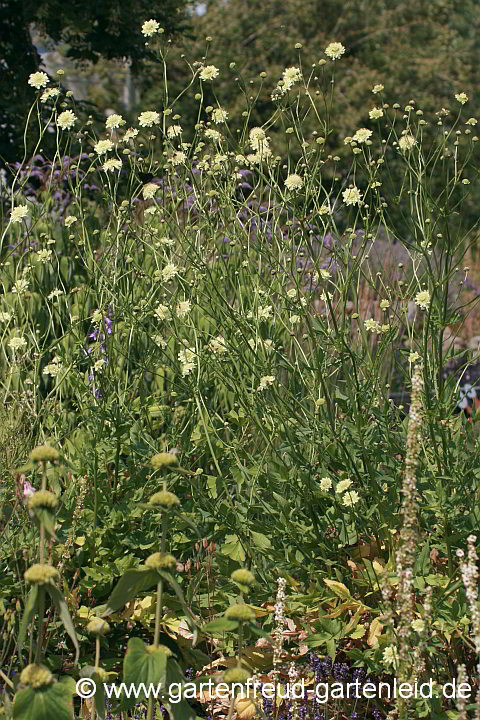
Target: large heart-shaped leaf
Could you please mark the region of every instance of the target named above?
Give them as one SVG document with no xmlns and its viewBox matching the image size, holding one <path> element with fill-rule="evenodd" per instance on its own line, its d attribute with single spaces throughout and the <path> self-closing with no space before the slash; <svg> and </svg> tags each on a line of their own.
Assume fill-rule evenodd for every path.
<svg viewBox="0 0 480 720">
<path fill-rule="evenodd" d="M 67 684 L 58 682 L 39 689 L 34 689 L 29 687 L 16 693 L 13 708 L 13 720 L 74 720 L 72 696 L 70 689 Z"/>
<path fill-rule="evenodd" d="M 158 584 L 158 575 L 156 571 L 152 569 L 144 567 L 127 570 L 119 580 L 108 600 L 106 610 L 102 613 L 102 617 L 108 616 L 121 608 L 141 593 L 150 589 Z"/>
<path fill-rule="evenodd" d="M 153 651 L 139 638 L 131 638 L 128 643 L 127 650 L 124 660 L 124 668 L 123 679 L 124 685 L 127 689 L 134 688 L 136 693 L 130 693 L 130 699 L 124 690 L 115 711 L 125 710 L 132 707 L 138 703 L 147 700 L 147 695 L 144 691 L 153 689 L 158 698 L 168 695 L 167 672 L 167 660 L 170 662 L 166 652 L 160 648 Z"/>
</svg>

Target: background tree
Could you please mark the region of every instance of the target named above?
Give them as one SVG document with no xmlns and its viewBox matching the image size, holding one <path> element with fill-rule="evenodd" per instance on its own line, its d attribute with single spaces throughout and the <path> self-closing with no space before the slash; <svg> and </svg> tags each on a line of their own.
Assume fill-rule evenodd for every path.
<svg viewBox="0 0 480 720">
<path fill-rule="evenodd" d="M 0 77 L 0 126 L 3 131 L 0 135 L 0 158 L 5 162 L 17 161 L 22 153 L 23 133 L 26 115 L 34 97 L 34 90 L 27 85 L 28 76 L 40 68 L 42 60 L 32 42 L 30 29 L 33 25 L 38 32 L 44 33 L 54 44 L 63 43 L 68 46 L 66 55 L 80 63 L 89 61 L 95 64 L 100 58 L 113 59 L 130 59 L 133 74 L 138 73 L 149 52 L 141 32 L 141 26 L 146 19 L 155 18 L 170 36 L 187 32 L 190 24 L 190 0 L 131 0 L 127 3 L 116 0 L 40 0 L 0 0 L 0 59 L 2 70 Z"/>
</svg>

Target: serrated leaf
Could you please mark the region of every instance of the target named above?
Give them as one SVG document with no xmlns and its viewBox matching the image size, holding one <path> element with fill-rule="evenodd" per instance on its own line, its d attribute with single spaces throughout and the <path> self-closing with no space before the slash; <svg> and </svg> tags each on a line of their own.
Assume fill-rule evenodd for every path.
<svg viewBox="0 0 480 720">
<path fill-rule="evenodd" d="M 68 607 L 63 594 L 61 592 L 55 585 L 47 585 L 46 590 L 52 599 L 53 603 L 66 631 L 71 639 L 76 651 L 75 660 L 75 664 L 78 662 L 80 651 L 79 645 L 72 619 L 69 612 Z"/>
<path fill-rule="evenodd" d="M 28 594 L 20 627 L 17 643 L 19 656 L 21 654 L 25 640 L 28 627 L 35 613 L 38 596 L 38 585 L 33 584 Z"/>
<path fill-rule="evenodd" d="M 147 568 L 133 568 L 126 571 L 119 580 L 108 600 L 106 609 L 102 614 L 103 618 L 117 611 L 141 593 L 151 589 L 158 583 L 158 575 L 155 570 Z"/>
</svg>

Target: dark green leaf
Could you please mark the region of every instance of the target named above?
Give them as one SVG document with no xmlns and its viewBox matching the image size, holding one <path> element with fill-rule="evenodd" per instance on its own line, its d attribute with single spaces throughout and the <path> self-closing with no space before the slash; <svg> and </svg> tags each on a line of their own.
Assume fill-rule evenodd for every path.
<svg viewBox="0 0 480 720">
<path fill-rule="evenodd" d="M 46 589 L 51 597 L 57 612 L 67 632 L 71 639 L 76 651 L 75 659 L 75 663 L 78 662 L 80 650 L 78 641 L 72 619 L 68 610 L 68 606 L 62 593 L 55 585 L 47 585 Z"/>
<path fill-rule="evenodd" d="M 102 617 L 107 616 L 120 609 L 143 592 L 148 590 L 157 585 L 158 581 L 158 575 L 155 570 L 139 567 L 141 568 L 127 570 L 119 580 L 108 600 L 106 610 L 102 613 Z"/>
<path fill-rule="evenodd" d="M 28 595 L 19 631 L 18 640 L 18 653 L 21 655 L 28 627 L 34 616 L 38 597 L 38 585 L 34 584 L 31 588 Z"/>
</svg>

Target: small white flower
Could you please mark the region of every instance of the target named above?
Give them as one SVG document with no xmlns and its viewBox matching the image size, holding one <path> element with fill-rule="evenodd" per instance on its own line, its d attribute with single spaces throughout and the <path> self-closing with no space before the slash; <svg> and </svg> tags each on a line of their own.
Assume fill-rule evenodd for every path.
<svg viewBox="0 0 480 720">
<path fill-rule="evenodd" d="M 19 205 L 19 206 L 12 208 L 10 220 L 12 224 L 19 222 L 27 216 L 29 212 L 27 205 Z"/>
<path fill-rule="evenodd" d="M 47 88 L 42 94 L 40 98 L 41 103 L 45 103 L 51 98 L 57 97 L 61 94 L 59 88 Z"/>
<path fill-rule="evenodd" d="M 157 33 L 160 27 L 159 23 L 155 19 L 151 19 L 144 22 L 142 26 L 142 34 L 147 37 L 150 37 Z"/>
<path fill-rule="evenodd" d="M 146 111 L 141 113 L 138 117 L 138 122 L 141 127 L 151 127 L 160 123 L 160 116 L 158 112 L 154 111 Z"/>
<path fill-rule="evenodd" d="M 163 280 L 167 281 L 170 280 L 178 274 L 178 269 L 173 263 L 169 263 L 162 269 L 161 273 Z"/>
<path fill-rule="evenodd" d="M 455 94 L 455 98 L 460 104 L 464 105 L 468 100 L 469 99 L 466 93 L 463 92 L 459 94 Z"/>
<path fill-rule="evenodd" d="M 79 220 L 78 219 L 76 216 L 70 215 L 65 218 L 65 227 L 69 227 Z"/>
<path fill-rule="evenodd" d="M 346 480 L 339 481 L 336 486 L 336 493 L 339 494 L 343 493 L 346 490 L 350 487 L 353 483 L 351 479 L 344 479 Z"/>
<path fill-rule="evenodd" d="M 151 199 L 155 196 L 159 189 L 158 185 L 154 183 L 147 183 L 142 189 L 142 194 L 144 199 L 146 200 Z"/>
<path fill-rule="evenodd" d="M 95 152 L 99 155 L 105 154 L 110 151 L 114 148 L 114 143 L 109 139 L 104 139 L 106 140 L 101 140 L 96 143 L 94 147 Z"/>
<path fill-rule="evenodd" d="M 359 190 L 355 185 L 351 187 L 346 189 L 343 193 L 343 199 L 344 203 L 348 206 L 352 205 L 356 205 L 360 203 L 362 199 L 362 196 Z"/>
<path fill-rule="evenodd" d="M 217 124 L 219 124 L 223 123 L 227 120 L 228 114 L 224 109 L 220 108 L 215 108 L 212 112 L 212 121 Z"/>
<path fill-rule="evenodd" d="M 430 304 L 431 298 L 430 293 L 426 290 L 424 291 L 419 291 L 415 297 L 415 303 L 422 309 L 427 310 Z"/>
<path fill-rule="evenodd" d="M 44 72 L 35 72 L 30 75 L 28 80 L 28 84 L 36 89 L 40 89 L 46 87 L 49 81 L 48 75 Z"/>
<path fill-rule="evenodd" d="M 384 89 L 384 86 L 381 84 L 376 84 L 372 89 L 372 93 L 375 94 L 381 93 Z"/>
<path fill-rule="evenodd" d="M 204 81 L 212 80 L 219 76 L 219 69 L 213 65 L 209 65 L 207 66 L 203 66 L 199 74 L 200 79 Z"/>
<path fill-rule="evenodd" d="M 410 352 L 408 357 L 409 363 L 413 363 L 417 362 L 420 358 L 421 357 L 418 352 L 414 351 Z"/>
<path fill-rule="evenodd" d="M 167 136 L 171 139 L 172 139 L 181 135 L 182 133 L 182 127 L 179 125 L 172 125 L 174 126 L 170 126 L 167 130 Z"/>
<path fill-rule="evenodd" d="M 23 349 L 27 346 L 27 342 L 25 338 L 23 337 L 14 337 L 8 342 L 8 346 L 13 350 Z"/>
<path fill-rule="evenodd" d="M 257 393 L 264 390 L 275 381 L 275 376 L 264 376 L 260 378 L 260 383 L 257 389 Z"/>
<path fill-rule="evenodd" d="M 336 60 L 340 58 L 345 52 L 345 47 L 341 43 L 337 42 L 332 42 L 326 47 L 325 51 L 325 55 L 331 59 Z"/>
<path fill-rule="evenodd" d="M 176 313 L 179 318 L 183 318 L 186 317 L 191 310 L 192 305 L 190 301 L 186 300 L 179 303 L 178 302 L 176 309 Z"/>
<path fill-rule="evenodd" d="M 297 174 L 291 174 L 287 176 L 285 181 L 285 185 L 287 189 L 292 191 L 299 190 L 303 187 L 304 182 L 301 176 Z"/>
<path fill-rule="evenodd" d="M 113 158 L 115 159 L 110 159 L 105 162 L 102 167 L 102 169 L 106 172 L 113 172 L 116 170 L 121 169 L 122 165 L 122 164 L 121 160 L 117 159 Z"/>
<path fill-rule="evenodd" d="M 367 141 L 371 136 L 372 135 L 372 131 L 366 128 L 362 128 L 358 130 L 357 130 L 352 139 L 358 143 L 362 143 Z"/>
<path fill-rule="evenodd" d="M 360 497 L 357 491 L 350 491 L 345 493 L 342 499 L 342 501 L 343 505 L 347 507 L 351 507 L 357 503 L 359 501 Z"/>
<path fill-rule="evenodd" d="M 159 303 L 155 309 L 154 312 L 158 319 L 162 320 L 166 319 L 169 315 L 170 311 L 168 307 L 160 303 Z"/>
<path fill-rule="evenodd" d="M 127 142 L 133 139 L 137 136 L 139 131 L 137 129 L 133 128 L 129 128 L 125 133 L 123 137 L 124 142 Z"/>
<path fill-rule="evenodd" d="M 375 107 L 373 109 L 369 111 L 369 118 L 373 120 L 378 119 L 384 116 L 384 114 L 383 109 Z"/>
<path fill-rule="evenodd" d="M 378 333 L 381 332 L 381 327 L 379 322 L 372 318 L 371 319 L 367 319 L 364 324 L 367 331 L 376 332 Z"/>
<path fill-rule="evenodd" d="M 7 312 L 0 312 L 0 322 L 6 323 L 6 324 L 10 322 L 12 318 L 13 317 L 11 313 Z"/>
<path fill-rule="evenodd" d="M 392 646 L 388 646 L 384 649 L 383 656 L 383 662 L 388 668 L 391 664 L 396 669 L 398 662 L 398 654 L 396 648 Z"/>
<path fill-rule="evenodd" d="M 322 477 L 320 481 L 320 489 L 324 491 L 326 491 L 332 488 L 332 481 L 330 477 Z"/>
<path fill-rule="evenodd" d="M 410 150 L 415 146 L 417 142 L 415 138 L 410 134 L 405 134 L 399 139 L 398 144 L 400 148 L 403 152 Z"/>
<path fill-rule="evenodd" d="M 107 119 L 105 125 L 107 129 L 116 129 L 124 125 L 126 121 L 122 117 L 121 115 L 113 113 Z"/>
<path fill-rule="evenodd" d="M 412 623 L 412 627 L 416 632 L 421 633 L 425 628 L 425 623 L 422 619 L 418 618 L 420 619 L 415 619 Z"/>
<path fill-rule="evenodd" d="M 215 354 L 223 354 L 227 352 L 227 348 L 225 342 L 225 340 L 223 336 L 220 335 L 210 340 L 209 345 L 210 350 Z"/>
<path fill-rule="evenodd" d="M 66 110 L 60 114 L 57 118 L 57 126 L 61 129 L 66 130 L 71 129 L 74 125 L 77 119 L 74 113 L 70 110 Z"/>
</svg>

